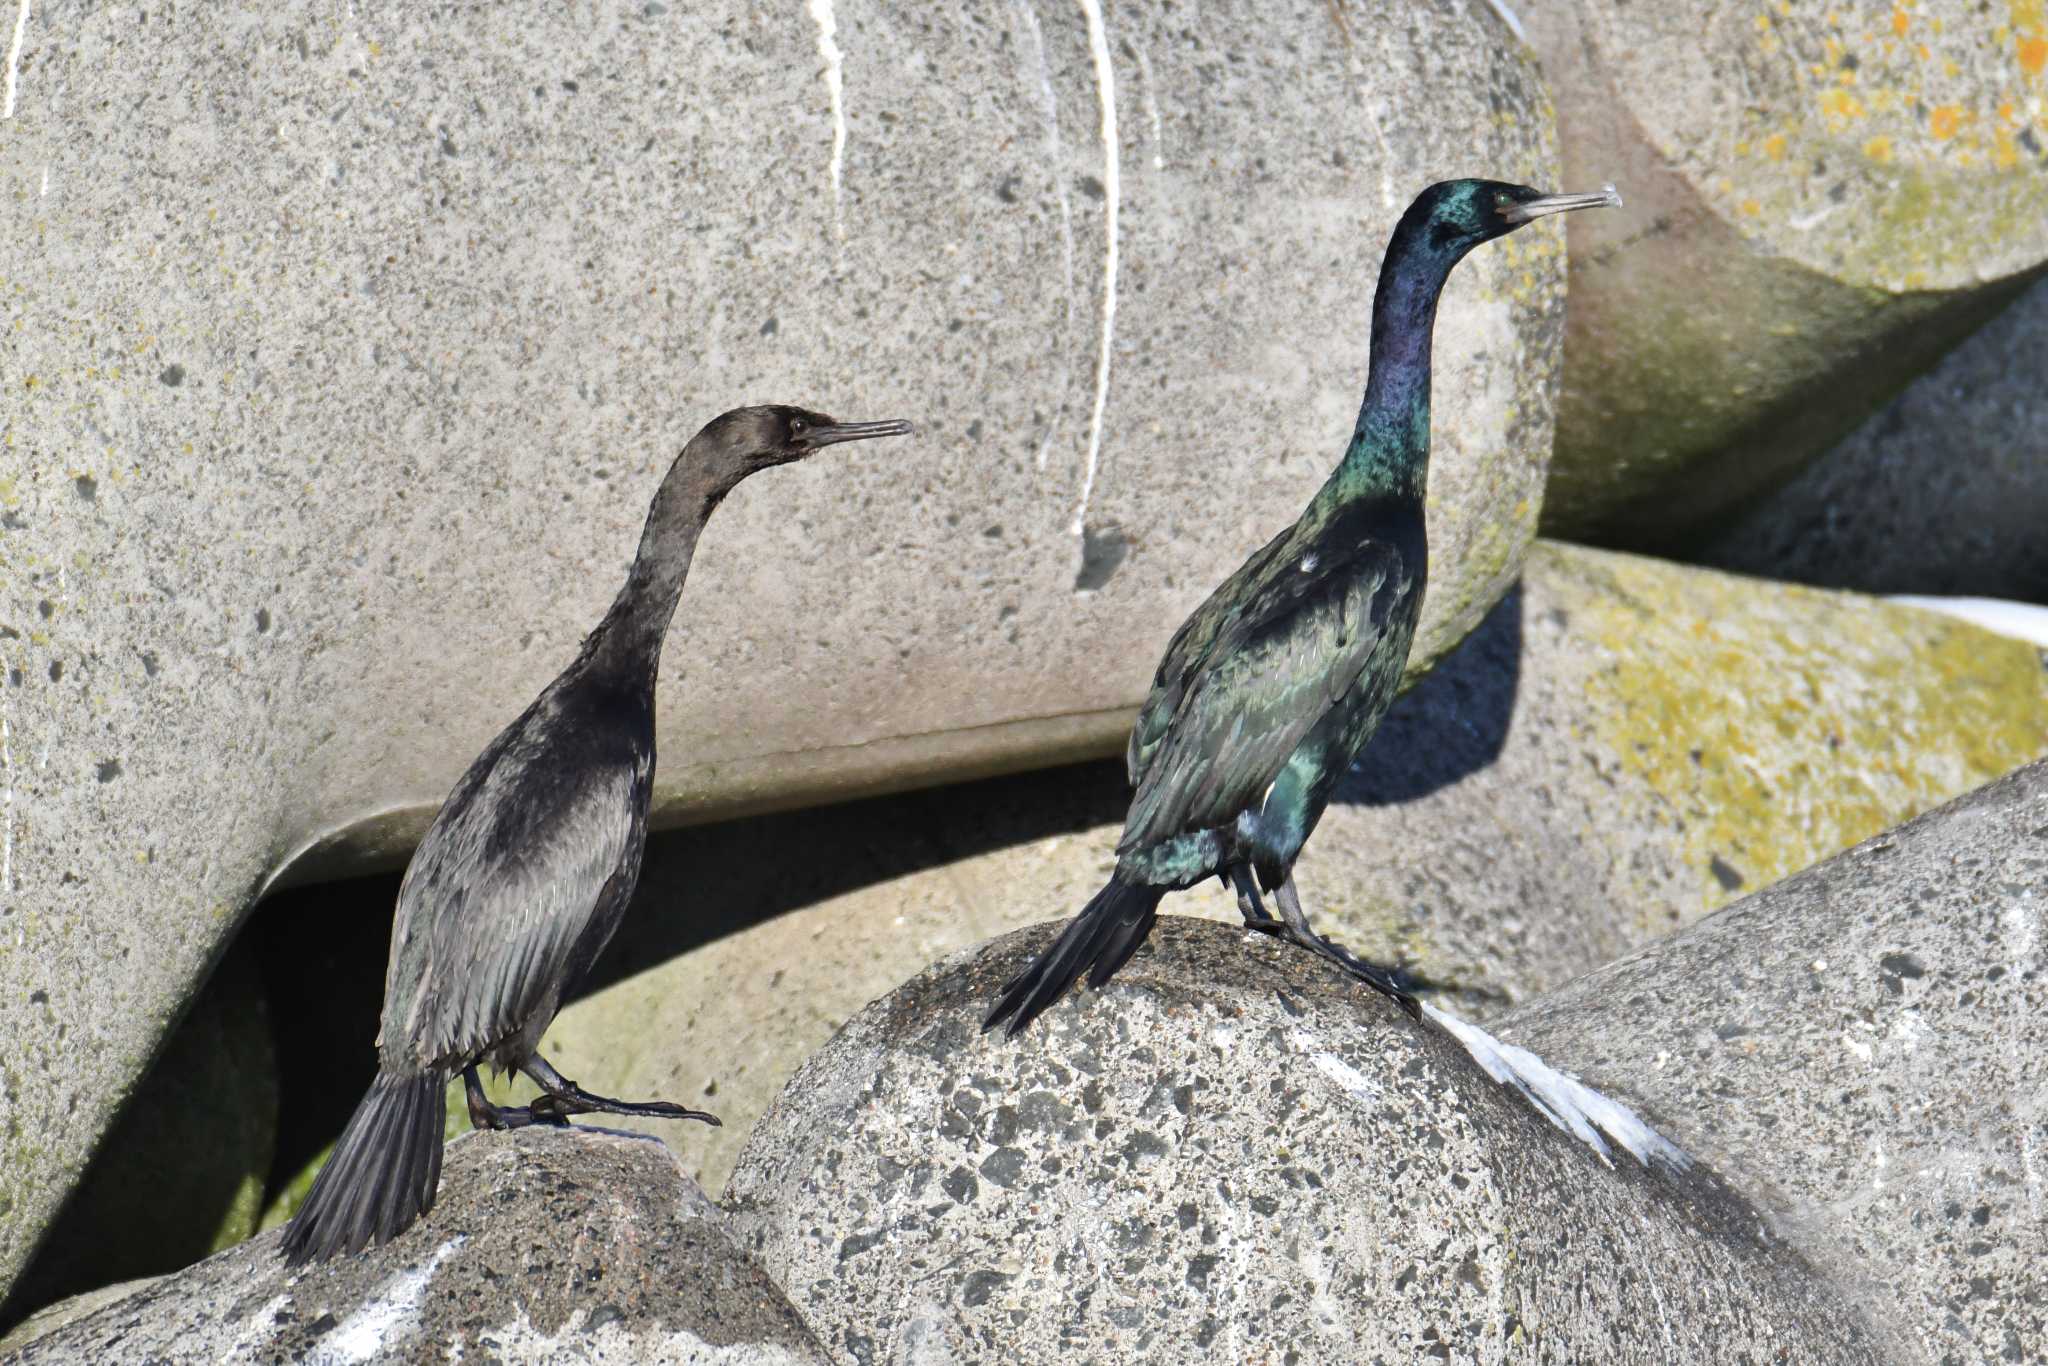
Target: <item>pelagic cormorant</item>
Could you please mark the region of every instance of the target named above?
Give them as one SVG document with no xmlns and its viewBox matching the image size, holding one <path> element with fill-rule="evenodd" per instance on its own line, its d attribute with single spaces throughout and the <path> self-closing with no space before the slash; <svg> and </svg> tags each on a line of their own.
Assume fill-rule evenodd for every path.
<svg viewBox="0 0 2048 1366">
<path fill-rule="evenodd" d="M 378 1045 L 380 1070 L 283 1237 L 283 1253 L 294 1265 L 389 1240 L 433 1206 L 440 1169 L 446 1085 L 459 1072 L 465 1079 L 471 1122 L 481 1130 L 564 1122 L 572 1114 L 605 1113 L 719 1121 L 669 1102 L 620 1102 L 589 1094 L 557 1073 L 536 1050 L 566 991 L 585 973 L 614 932 L 632 894 L 641 862 L 655 753 L 654 702 L 659 655 L 703 526 L 723 498 L 750 473 L 806 457 L 831 443 L 908 433 L 905 422 L 844 423 L 791 406 L 737 408 L 711 421 L 686 445 L 656 492 L 627 582 L 570 665 L 479 756 L 457 783 L 411 860 L 399 892 Z M 486 1100 L 476 1069 L 484 1062 L 531 1077 L 544 1092 L 527 1108 L 498 1108 Z"/>
<path fill-rule="evenodd" d="M 1426 570 L 1424 496 L 1429 447 L 1432 328 L 1439 294 L 1453 266 L 1475 247 L 1549 213 L 1620 203 L 1613 191 L 1549 196 L 1524 186 L 1465 178 L 1424 189 L 1402 216 L 1387 247 L 1375 295 L 1368 380 L 1357 422 L 1342 460 L 1297 521 L 1257 551 L 1184 622 L 1169 643 L 1129 739 L 1126 763 L 1134 791 L 1111 880 L 1033 963 L 1007 986 L 982 1027 L 1005 1021 L 1014 1036 L 1086 971 L 1090 986 L 1100 988 L 1146 939 L 1163 896 L 1214 875 L 1233 886 L 1247 926 L 1288 938 L 1334 962 L 1416 1014 L 1417 1003 L 1386 973 L 1311 930 L 1292 881 L 1292 868 L 1339 780 L 1375 730 L 1403 673 L 1423 599 Z M 1272 893 L 1281 917 L 1267 915 L 1260 891 Z"/>
</svg>

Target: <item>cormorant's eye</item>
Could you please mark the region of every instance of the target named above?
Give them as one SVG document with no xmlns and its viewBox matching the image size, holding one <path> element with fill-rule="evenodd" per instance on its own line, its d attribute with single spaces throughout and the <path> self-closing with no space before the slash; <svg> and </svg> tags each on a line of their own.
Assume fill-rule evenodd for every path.
<svg viewBox="0 0 2048 1366">
<path fill-rule="evenodd" d="M 1503 213 L 1509 208 L 1512 202 L 1510 196 L 1503 192 L 1495 195 L 1495 204 L 1496 210 Z"/>
<path fill-rule="evenodd" d="M 789 425 L 789 432 L 792 439 L 802 438 L 808 431 L 808 424 L 802 418 L 792 418 Z"/>
</svg>

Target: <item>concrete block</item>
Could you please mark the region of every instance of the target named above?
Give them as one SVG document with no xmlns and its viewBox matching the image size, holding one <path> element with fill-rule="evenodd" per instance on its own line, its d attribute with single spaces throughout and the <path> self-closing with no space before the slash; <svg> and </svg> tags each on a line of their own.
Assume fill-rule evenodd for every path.
<svg viewBox="0 0 2048 1366">
<path fill-rule="evenodd" d="M 921 439 L 752 482 L 721 511 L 701 548 L 662 676 L 657 818 L 670 823 L 1053 762 L 1114 747 L 1166 634 L 1211 585 L 1296 511 L 1340 453 L 1362 384 L 1374 274 L 1387 230 L 1422 183 L 1478 170 L 1548 186 L 1558 179 L 1549 105 L 1529 57 L 1483 7 L 1433 0 L 1371 30 L 1325 8 L 992 5 L 745 8 L 672 4 L 522 15 L 385 4 L 119 9 L 56 0 L 30 8 L 7 40 L 0 271 L 9 316 L 0 423 L 0 656 L 0 1036 L 10 1040 L 9 1124 L 0 1134 L 0 1284 L 18 1274 L 101 1132 L 248 907 L 270 881 L 398 861 L 473 753 L 563 665 L 617 587 L 658 475 L 699 424 L 737 401 L 800 401 L 843 416 L 916 419 Z M 1517 571 L 1540 501 L 1561 325 L 1562 234 L 1541 224 L 1462 267 L 1438 323 L 1437 591 L 1418 668 L 1475 623 Z"/>
<path fill-rule="evenodd" d="M 1528 7 L 1528 30 L 1556 96 L 1566 176 L 1611 179 L 1627 187 L 1627 208 L 1571 223 L 1571 306 L 1556 453 L 1543 524 L 1547 534 L 1667 553 L 1822 453 L 2010 299 L 2048 262 L 2048 109 L 2042 105 L 2048 25 L 2039 6 L 1932 7 L 1868 0 L 1823 6 L 1786 3 L 1702 10 L 1691 4 L 1577 0 Z"/>
</svg>

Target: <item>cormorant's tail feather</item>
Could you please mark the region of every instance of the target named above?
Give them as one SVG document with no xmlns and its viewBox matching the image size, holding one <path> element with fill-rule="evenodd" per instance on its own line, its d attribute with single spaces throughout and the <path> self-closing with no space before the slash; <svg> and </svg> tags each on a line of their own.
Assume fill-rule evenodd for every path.
<svg viewBox="0 0 2048 1366">
<path fill-rule="evenodd" d="M 1014 1037 L 1045 1009 L 1055 1002 L 1084 971 L 1088 971 L 1090 988 L 1101 988 L 1146 939 L 1157 918 L 1157 905 L 1167 889 L 1128 884 L 1113 877 L 1061 932 L 1056 941 L 1005 987 L 1003 995 L 983 1023 L 984 1031 L 1007 1019 L 1006 1035 Z"/>
<path fill-rule="evenodd" d="M 398 1078 L 380 1072 L 347 1125 L 304 1202 L 285 1230 L 281 1247 L 288 1263 L 295 1266 L 389 1241 L 432 1208 L 440 1176 L 447 1078 L 434 1070 Z"/>
</svg>

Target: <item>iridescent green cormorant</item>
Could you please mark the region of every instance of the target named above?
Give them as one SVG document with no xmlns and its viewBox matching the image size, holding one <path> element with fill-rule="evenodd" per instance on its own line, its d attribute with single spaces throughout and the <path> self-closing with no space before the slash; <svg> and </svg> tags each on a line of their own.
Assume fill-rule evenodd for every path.
<svg viewBox="0 0 2048 1366">
<path fill-rule="evenodd" d="M 1256 552 L 1193 613 L 1171 639 L 1128 742 L 1127 771 L 1135 789 L 1111 879 L 1043 954 L 1007 986 L 983 1027 L 1006 1020 L 1013 1036 L 1086 972 L 1091 987 L 1101 987 L 1146 939 L 1163 895 L 1216 875 L 1234 887 L 1247 926 L 1283 936 L 1329 959 L 1415 1013 L 1417 1004 L 1390 975 L 1311 930 L 1292 881 L 1292 868 L 1341 777 L 1373 734 L 1403 674 L 1423 599 L 1426 570 L 1424 495 L 1429 450 L 1432 327 L 1439 294 L 1453 266 L 1474 248 L 1549 213 L 1620 203 L 1614 192 L 1548 195 L 1523 186 L 1470 178 L 1431 185 L 1404 212 L 1385 253 L 1374 301 L 1369 372 L 1362 406 L 1344 457 L 1297 521 Z M 1260 892 L 1272 893 L 1280 918 L 1267 915 Z"/>
<path fill-rule="evenodd" d="M 409 865 L 398 895 L 379 1038 L 379 1071 L 282 1240 L 293 1265 L 387 1241 L 432 1208 L 440 1169 L 446 1084 L 458 1073 L 465 1079 L 471 1120 L 478 1129 L 500 1129 L 594 1113 L 718 1120 L 669 1102 L 622 1102 L 591 1095 L 557 1073 L 536 1050 L 561 1001 L 609 941 L 630 899 L 641 863 L 655 754 L 655 684 L 660 654 L 700 533 L 717 505 L 750 473 L 797 460 L 833 443 L 908 433 L 905 422 L 844 423 L 792 406 L 738 408 L 714 419 L 687 444 L 656 492 L 627 582 L 573 661 L 478 757 L 452 790 Z M 476 1069 L 482 1063 L 527 1074 L 543 1092 L 528 1108 L 499 1108 L 486 1100 Z"/>
</svg>

